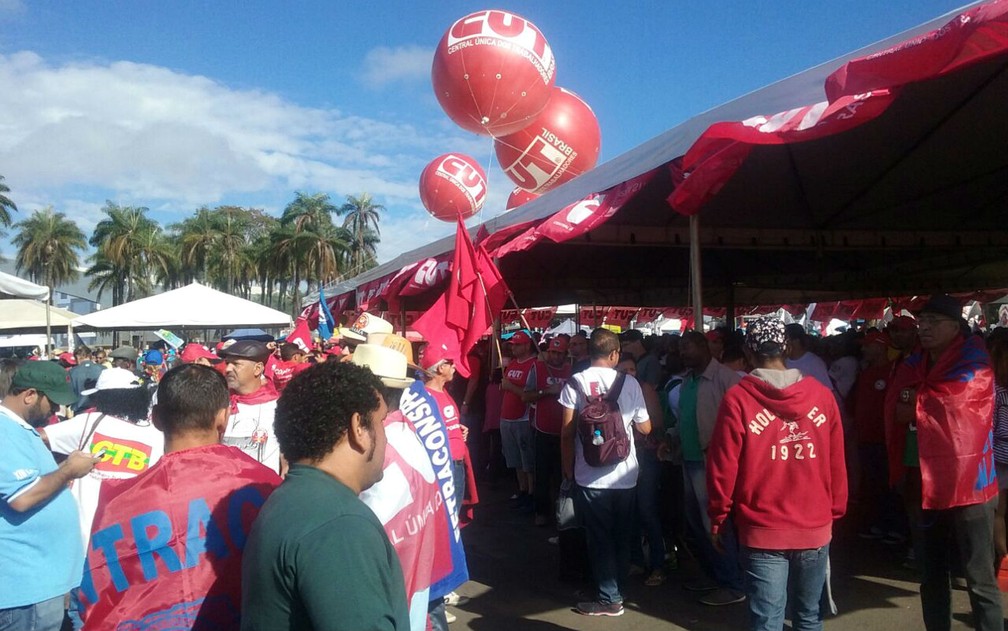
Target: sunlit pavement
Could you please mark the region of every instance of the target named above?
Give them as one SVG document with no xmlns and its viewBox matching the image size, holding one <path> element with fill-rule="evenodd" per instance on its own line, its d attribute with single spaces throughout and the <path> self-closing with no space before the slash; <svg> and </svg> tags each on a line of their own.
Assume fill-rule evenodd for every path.
<svg viewBox="0 0 1008 631">
<path fill-rule="evenodd" d="M 503 483 L 498 491 L 482 488 L 477 520 L 463 531 L 472 579 L 457 591 L 471 600 L 450 610 L 458 617 L 450 629 L 482 631 L 527 631 L 614 629 L 642 629 L 736 630 L 746 628 L 747 609 L 744 603 L 713 608 L 697 603 L 698 594 L 685 591 L 681 585 L 697 577 L 695 563 L 683 559 L 678 570 L 670 571 L 668 583 L 657 587 L 645 587 L 641 575 L 630 579 L 624 616 L 617 618 L 583 616 L 573 612 L 578 586 L 558 581 L 558 548 L 547 541 L 556 532 L 551 528 L 534 527 L 531 515 L 515 513 L 509 506 L 510 485 Z M 847 523 L 840 522 L 832 548 L 833 592 L 839 615 L 826 619 L 826 629 L 895 629 L 906 631 L 923 628 L 915 572 L 902 567 L 905 546 L 889 546 L 878 540 L 862 540 L 855 535 Z M 969 601 L 964 589 L 953 589 L 953 629 L 969 629 Z"/>
</svg>

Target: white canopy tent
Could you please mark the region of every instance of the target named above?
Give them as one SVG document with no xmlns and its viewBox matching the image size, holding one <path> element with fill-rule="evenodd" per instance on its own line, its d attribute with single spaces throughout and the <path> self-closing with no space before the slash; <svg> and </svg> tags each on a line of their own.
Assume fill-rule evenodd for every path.
<svg viewBox="0 0 1008 631">
<path fill-rule="evenodd" d="M 10 334 L 17 333 L 45 333 L 47 325 L 47 310 L 49 314 L 49 321 L 53 327 L 68 329 L 78 314 L 58 307 L 49 307 L 45 304 L 36 300 L 20 299 L 5 299 L 0 301 L 0 333 Z"/>
<path fill-rule="evenodd" d="M 194 282 L 188 286 L 76 318 L 73 322 L 74 329 L 87 330 L 95 329 L 112 330 L 203 329 L 254 327 L 291 327 L 292 318 L 287 314 L 254 302 L 233 296 Z"/>
<path fill-rule="evenodd" d="M 0 296 L 18 298 L 25 298 L 43 301 L 47 301 L 49 297 L 49 291 L 48 287 L 36 284 L 21 278 L 0 271 Z"/>
</svg>

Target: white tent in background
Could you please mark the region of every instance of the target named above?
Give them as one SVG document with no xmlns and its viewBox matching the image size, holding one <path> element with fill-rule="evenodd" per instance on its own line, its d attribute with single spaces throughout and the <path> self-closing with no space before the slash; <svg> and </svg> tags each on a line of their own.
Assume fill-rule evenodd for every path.
<svg viewBox="0 0 1008 631">
<path fill-rule="evenodd" d="M 573 319 L 568 318 L 563 321 L 554 327 L 548 329 L 544 332 L 544 336 L 552 336 L 562 334 L 573 336 L 577 331 L 577 326 Z"/>
<path fill-rule="evenodd" d="M 44 301 L 48 300 L 49 295 L 49 291 L 48 287 L 36 284 L 29 281 L 7 273 L 0 272 L 0 297 L 25 298 Z"/>
<path fill-rule="evenodd" d="M 18 299 L 2 299 L 0 303 L 0 333 L 42 333 L 46 332 L 47 320 L 46 315 L 47 305 L 36 300 Z M 74 319 L 80 316 L 76 313 L 57 307 L 48 307 L 51 326 L 55 328 L 68 329 Z"/>
<path fill-rule="evenodd" d="M 93 329 L 116 330 L 199 329 L 258 327 L 292 327 L 292 319 L 288 314 L 242 298 L 238 298 L 195 282 L 184 287 L 76 318 L 73 323 L 74 329 L 89 330 Z"/>
</svg>

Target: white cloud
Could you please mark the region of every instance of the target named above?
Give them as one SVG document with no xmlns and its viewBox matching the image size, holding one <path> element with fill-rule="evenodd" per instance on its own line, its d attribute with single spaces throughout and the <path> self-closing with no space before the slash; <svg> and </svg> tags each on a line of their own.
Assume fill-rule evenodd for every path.
<svg viewBox="0 0 1008 631">
<path fill-rule="evenodd" d="M 395 120 L 379 120 L 331 109 L 304 107 L 260 89 L 235 89 L 213 80 L 147 64 L 90 60 L 52 63 L 30 51 L 0 56 L 0 94 L 0 172 L 21 210 L 15 221 L 48 204 L 78 220 L 82 229 L 89 235 L 107 198 L 121 204 L 145 206 L 166 226 L 199 206 L 234 202 L 277 210 L 294 191 L 326 191 L 339 204 L 345 195 L 367 192 L 390 210 L 383 219 L 381 261 L 450 233 L 451 226 L 429 218 L 418 202 L 418 174 L 431 158 L 450 151 L 468 153 L 486 166 L 492 151 L 490 139 L 462 132 L 440 116 L 421 128 Z M 405 79 L 411 63 L 426 56 L 424 73 L 428 73 L 430 52 L 419 49 L 387 49 L 368 58 L 395 66 Z M 486 218 L 502 207 L 512 185 L 498 168 L 493 169 Z"/>
<path fill-rule="evenodd" d="M 361 74 L 361 79 L 364 84 L 373 88 L 379 88 L 394 82 L 411 82 L 423 80 L 429 77 L 434 53 L 433 49 L 417 46 L 404 46 L 392 48 L 382 46 L 371 49 L 365 56 Z"/>
</svg>

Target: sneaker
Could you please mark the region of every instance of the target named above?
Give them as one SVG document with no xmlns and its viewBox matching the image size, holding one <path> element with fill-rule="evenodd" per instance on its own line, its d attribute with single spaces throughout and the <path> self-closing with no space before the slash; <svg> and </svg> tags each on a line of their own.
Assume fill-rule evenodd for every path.
<svg viewBox="0 0 1008 631">
<path fill-rule="evenodd" d="M 447 623 L 449 624 L 453 623 L 457 620 L 457 616 L 446 610 L 445 613 L 445 618 Z"/>
<path fill-rule="evenodd" d="M 659 586 L 665 583 L 667 577 L 665 572 L 659 568 L 651 572 L 644 582 L 645 586 Z"/>
<path fill-rule="evenodd" d="M 699 603 L 710 606 L 723 606 L 742 602 L 746 599 L 745 595 L 740 592 L 726 588 L 719 588 L 699 599 Z"/>
<path fill-rule="evenodd" d="M 713 591 L 719 589 L 719 584 L 708 578 L 702 578 L 702 579 L 689 583 L 683 584 L 683 589 L 694 592 L 704 592 Z"/>
<path fill-rule="evenodd" d="M 622 603 L 603 603 L 596 601 L 591 601 L 587 602 L 579 602 L 575 609 L 577 613 L 589 616 L 610 616 L 612 617 L 624 615 L 624 608 Z"/>
<path fill-rule="evenodd" d="M 885 537 L 885 532 L 881 529 L 876 526 L 873 526 L 869 528 L 858 533 L 858 537 L 865 539 L 879 539 Z"/>
<path fill-rule="evenodd" d="M 444 597 L 444 601 L 446 606 L 459 606 L 468 603 L 470 599 L 468 597 L 460 595 L 453 591 Z"/>
</svg>

